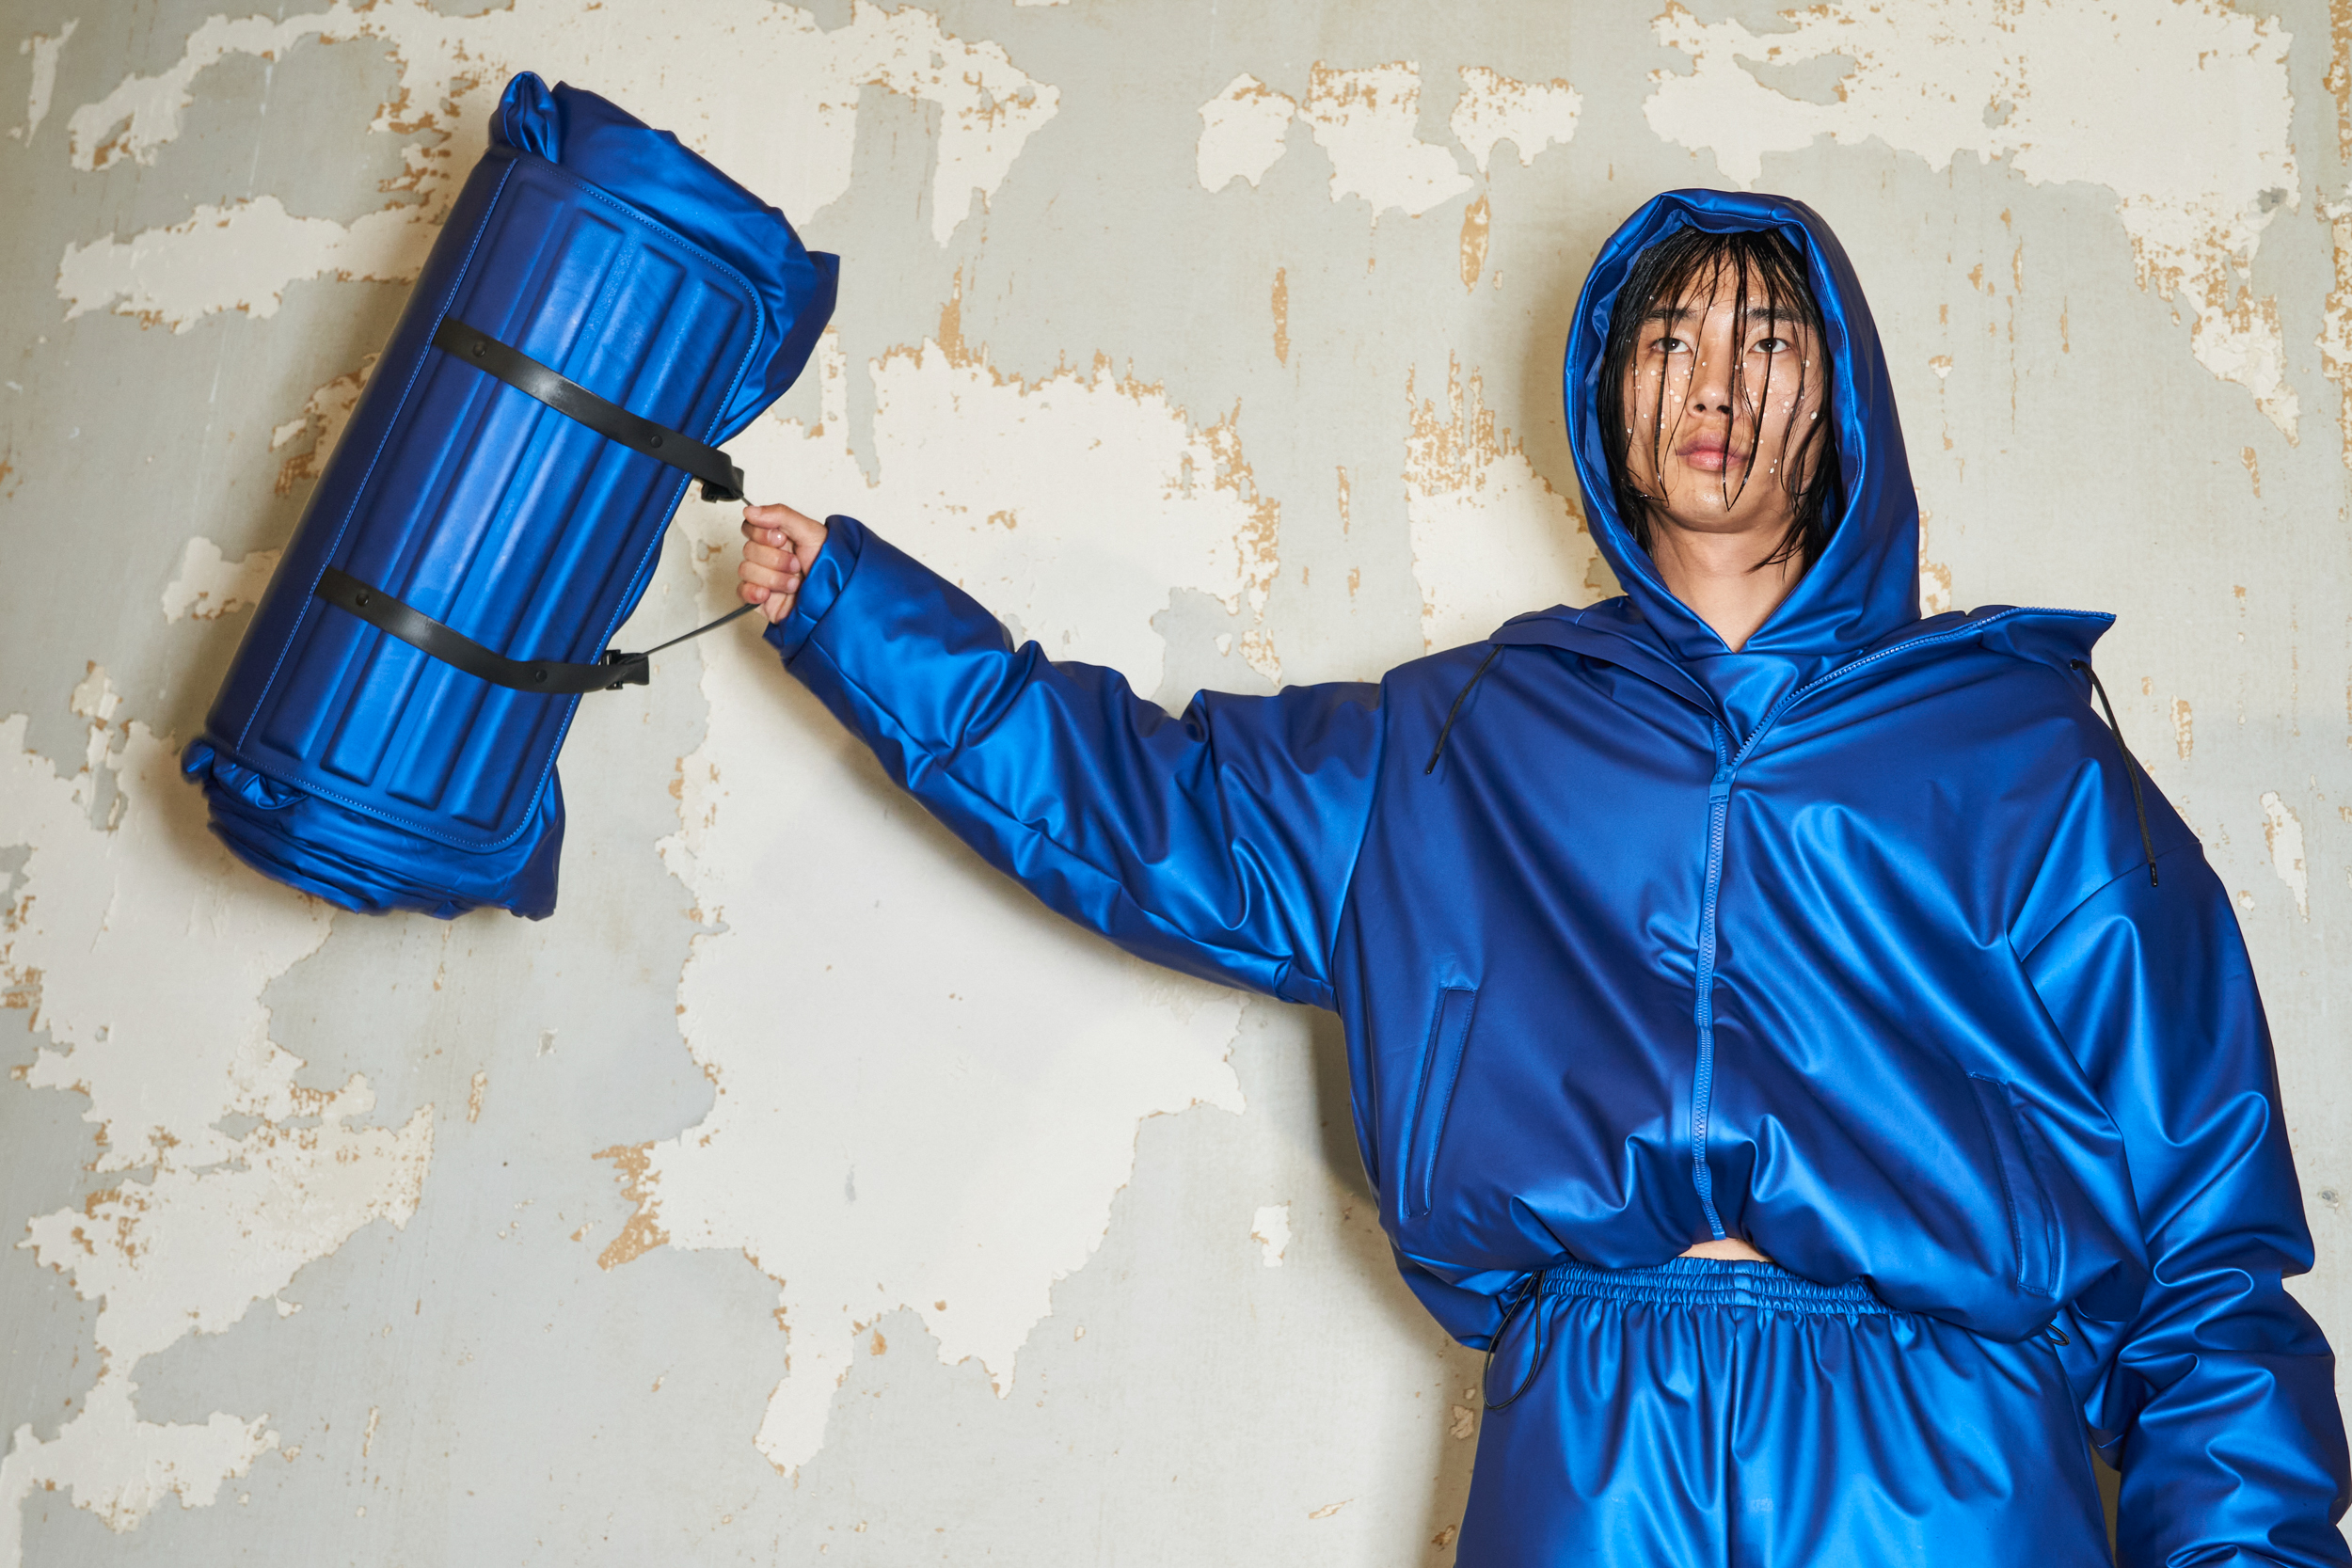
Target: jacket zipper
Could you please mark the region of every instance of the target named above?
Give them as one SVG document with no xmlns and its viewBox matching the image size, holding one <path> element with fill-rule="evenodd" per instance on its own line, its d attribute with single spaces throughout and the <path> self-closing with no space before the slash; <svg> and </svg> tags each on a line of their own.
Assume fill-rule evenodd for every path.
<svg viewBox="0 0 2352 1568">
<path fill-rule="evenodd" d="M 1976 637 L 1988 626 L 2017 613 L 2081 614 L 2085 612 L 2015 608 L 1935 636 L 1909 641 L 1858 658 L 1785 694 L 1765 715 L 1735 753 L 1722 721 L 1710 714 L 1710 735 L 1718 764 L 1709 784 L 1708 842 L 1695 962 L 1695 1008 L 1696 1055 L 1692 1098 L 1691 1155 L 1693 1185 L 1713 1240 L 1728 1236 L 1715 1203 L 1708 1152 L 1714 1060 L 1712 990 L 1716 973 L 1719 900 L 1727 833 L 1728 804 L 1739 768 L 1753 755 L 1762 740 L 1790 706 L 1806 696 L 1893 655 Z"/>
<path fill-rule="evenodd" d="M 1717 914 L 1726 833 L 1728 802 L 1736 772 L 1724 729 L 1720 722 L 1709 721 L 1718 764 L 1710 784 L 1708 847 L 1696 958 L 1694 1021 L 1698 1038 L 1692 1104 L 1692 1163 L 1694 1186 L 1713 1239 L 1724 1240 L 1727 1235 L 1713 1200 L 1711 1172 L 1708 1160 L 1708 1132 L 1711 1105 L 1714 1045 L 1711 998 L 1717 946 Z"/>
</svg>

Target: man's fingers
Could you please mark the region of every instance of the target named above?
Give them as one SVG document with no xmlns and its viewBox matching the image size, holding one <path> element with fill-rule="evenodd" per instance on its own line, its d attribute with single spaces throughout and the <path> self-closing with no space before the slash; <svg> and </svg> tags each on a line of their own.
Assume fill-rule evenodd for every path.
<svg viewBox="0 0 2352 1568">
<path fill-rule="evenodd" d="M 773 591 L 747 582 L 739 585 L 739 595 L 744 602 L 759 607 L 759 611 L 767 624 L 773 625 L 790 611 L 796 597 L 795 593 Z"/>
<path fill-rule="evenodd" d="M 764 620 L 773 626 L 791 610 L 808 569 L 822 547 L 826 534 L 825 526 L 785 505 L 752 505 L 745 508 L 741 530 L 745 542 L 739 570 L 739 595 L 744 602 L 757 606 Z"/>
<path fill-rule="evenodd" d="M 747 533 L 756 529 L 777 531 L 797 541 L 820 542 L 827 530 L 822 522 L 788 506 L 780 504 L 746 505 L 744 515 Z"/>
<path fill-rule="evenodd" d="M 747 538 L 743 550 L 744 561 L 771 569 L 802 569 L 795 562 L 796 559 L 788 550 L 755 538 Z"/>
<path fill-rule="evenodd" d="M 786 594 L 797 594 L 806 575 L 792 557 L 747 545 L 745 558 L 739 565 L 739 579 L 745 585 Z M 755 558 L 750 552 L 760 548 L 765 559 Z"/>
<path fill-rule="evenodd" d="M 740 594 L 747 602 L 756 605 L 763 619 L 768 625 L 774 625 L 790 611 L 797 596 L 795 593 L 787 591 L 770 591 L 749 583 L 740 586 Z"/>
<path fill-rule="evenodd" d="M 766 604 L 780 601 L 788 603 L 797 597 L 801 585 L 797 582 L 782 585 L 774 585 L 745 580 L 739 583 L 739 596 L 748 603 Z"/>
<path fill-rule="evenodd" d="M 747 539 L 756 537 L 756 530 L 770 531 L 770 544 L 787 543 L 804 562 L 813 562 L 823 545 L 827 531 L 822 523 L 787 506 L 780 505 L 757 505 L 745 508 L 745 532 Z"/>
<path fill-rule="evenodd" d="M 759 606 L 766 620 L 772 625 L 788 612 L 796 599 L 802 579 L 797 573 L 781 582 L 757 578 L 748 570 L 739 575 L 738 596 L 745 603 Z"/>
</svg>

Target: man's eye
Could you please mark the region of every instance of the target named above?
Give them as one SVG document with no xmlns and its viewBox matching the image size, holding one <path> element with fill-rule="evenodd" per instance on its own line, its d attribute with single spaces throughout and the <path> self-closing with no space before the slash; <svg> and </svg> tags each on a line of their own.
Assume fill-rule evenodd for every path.
<svg viewBox="0 0 2352 1568">
<path fill-rule="evenodd" d="M 1792 346 L 1788 339 L 1778 337 L 1767 337 L 1757 341 L 1756 348 L 1768 353 L 1777 353 L 1785 351 Z"/>
<path fill-rule="evenodd" d="M 1689 347 L 1683 340 L 1674 337 L 1664 337 L 1658 341 L 1657 348 L 1660 352 L 1670 354 L 1683 352 Z"/>
</svg>

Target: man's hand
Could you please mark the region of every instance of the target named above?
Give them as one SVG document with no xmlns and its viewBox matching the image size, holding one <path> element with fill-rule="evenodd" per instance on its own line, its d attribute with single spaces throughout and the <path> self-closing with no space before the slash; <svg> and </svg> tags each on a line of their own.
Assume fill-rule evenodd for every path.
<svg viewBox="0 0 2352 1568">
<path fill-rule="evenodd" d="M 759 607 L 766 623 L 773 626 L 790 610 L 808 569 L 814 562 L 828 535 L 824 525 L 788 507 L 780 505 L 746 506 L 742 527 L 745 542 L 739 572 L 740 598 Z"/>
</svg>

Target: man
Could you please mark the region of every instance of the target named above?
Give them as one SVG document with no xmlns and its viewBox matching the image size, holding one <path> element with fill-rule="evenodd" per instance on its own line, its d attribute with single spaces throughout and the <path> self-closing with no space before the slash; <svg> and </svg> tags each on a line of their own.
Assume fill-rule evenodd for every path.
<svg viewBox="0 0 2352 1568">
<path fill-rule="evenodd" d="M 2091 1564 L 2107 1551 L 2083 1427 L 2122 1464 L 2125 1560 L 2343 1564 L 2346 1462 L 2328 1345 L 2280 1284 L 2311 1260 L 2259 1001 L 2229 904 L 2190 834 L 2089 705 L 2098 613 L 1994 609 L 1919 619 L 1915 505 L 1876 333 L 1845 255 L 1815 214 L 1782 198 L 1678 191 L 1644 206 L 1601 251 L 1576 313 L 1565 391 L 1589 525 L 1626 596 L 1518 617 L 1483 642 L 1410 663 L 1380 681 L 1198 698 L 1180 721 L 1136 698 L 1117 673 L 1012 648 L 983 609 L 851 520 L 750 508 L 741 580 L 789 668 L 943 820 L 1050 905 L 1151 959 L 1342 1013 L 1350 1040 L 1357 1135 L 1405 1276 L 1451 1332 L 1495 1355 L 1460 1562 Z"/>
</svg>

